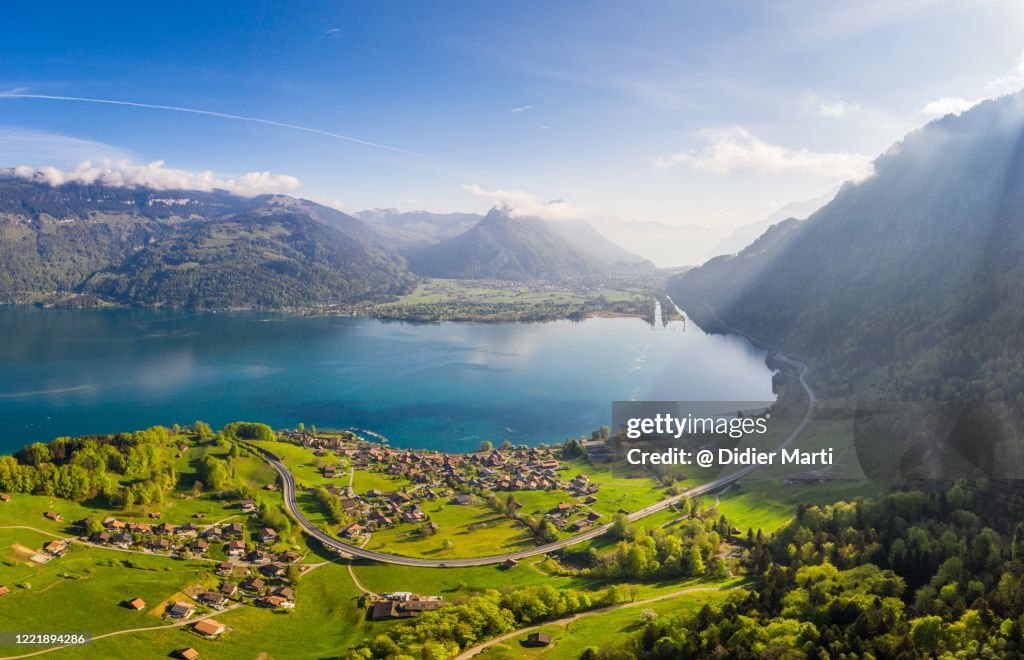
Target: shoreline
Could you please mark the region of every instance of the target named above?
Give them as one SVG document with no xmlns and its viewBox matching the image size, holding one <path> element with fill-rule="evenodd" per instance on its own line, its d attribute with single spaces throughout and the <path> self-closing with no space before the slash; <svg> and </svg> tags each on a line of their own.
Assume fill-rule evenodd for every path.
<svg viewBox="0 0 1024 660">
<path fill-rule="evenodd" d="M 199 308 L 132 305 L 110 302 L 94 305 L 70 305 L 46 304 L 39 301 L 0 301 L 0 308 L 29 307 L 41 310 L 81 311 L 131 310 L 196 314 L 231 314 L 258 313 L 277 314 L 294 318 L 360 318 L 376 320 L 383 322 L 400 322 L 418 324 L 462 323 L 469 324 L 536 323 L 562 321 L 580 321 L 593 318 L 636 318 L 651 323 L 649 316 L 639 313 L 620 312 L 609 310 L 586 311 L 581 314 L 572 313 L 563 315 L 540 316 L 536 318 L 517 318 L 511 315 L 498 317 L 472 316 L 432 319 L 421 318 L 413 315 L 395 316 L 376 314 L 365 309 L 329 309 L 282 307 L 262 307 L 256 306 L 221 308 Z"/>
</svg>

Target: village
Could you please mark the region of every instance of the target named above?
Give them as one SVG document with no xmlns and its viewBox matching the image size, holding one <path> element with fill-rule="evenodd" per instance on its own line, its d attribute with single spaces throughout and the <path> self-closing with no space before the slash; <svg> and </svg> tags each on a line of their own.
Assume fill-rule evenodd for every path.
<svg viewBox="0 0 1024 660">
<path fill-rule="evenodd" d="M 98 507 L 23 494 L 0 493 L 0 507 L 10 511 L 32 509 L 49 539 L 13 546 L 23 562 L 55 575 L 87 575 L 98 566 L 103 572 L 138 567 L 140 581 L 162 561 L 178 562 L 182 569 L 161 568 L 160 588 L 127 585 L 114 593 L 102 615 L 114 622 L 119 612 L 143 614 L 189 634 L 171 655 L 194 660 L 207 647 L 204 640 L 242 644 L 251 630 L 239 630 L 237 622 L 253 616 L 282 614 L 282 621 L 309 616 L 309 607 L 324 598 L 324 580 L 337 580 L 337 567 L 345 567 L 355 585 L 343 607 L 357 613 L 362 626 L 388 626 L 458 603 L 470 587 L 426 583 L 418 573 L 363 587 L 354 575 L 375 569 L 354 559 L 344 548 L 353 546 L 390 554 L 434 558 L 442 567 L 447 559 L 527 550 L 611 523 L 613 518 L 664 496 L 664 487 L 644 471 L 605 463 L 602 439 L 573 440 L 557 446 L 481 446 L 479 451 L 463 454 L 391 448 L 386 438 L 365 430 L 316 433 L 285 429 L 258 441 L 239 440 L 233 445 L 183 434 L 172 440 L 170 450 L 177 465 L 188 475 L 167 499 L 122 508 Z M 313 536 L 300 537 L 282 502 L 289 484 L 271 471 L 261 450 L 283 458 L 292 477 L 297 506 L 318 528 L 348 545 L 331 545 Z M 194 485 L 191 469 L 212 456 L 223 456 L 246 479 L 207 493 Z M 512 584 L 536 570 L 533 563 L 507 557 L 494 563 L 495 581 Z M 0 598 L 24 597 L 33 590 L 28 581 L 7 578 L 0 585 Z"/>
<path fill-rule="evenodd" d="M 325 483 L 321 486 L 334 496 L 350 521 L 336 531 L 341 538 L 355 542 L 376 531 L 404 524 L 425 535 L 435 534 L 439 529 L 424 510 L 425 502 L 441 502 L 453 506 L 488 504 L 511 519 L 518 519 L 523 505 L 515 498 L 525 492 L 535 491 L 550 494 L 551 506 L 541 512 L 543 520 L 560 533 L 575 534 L 602 522 L 604 515 L 591 507 L 598 502 L 599 485 L 584 474 L 572 474 L 560 459 L 563 448 L 505 446 L 471 454 L 462 454 L 394 449 L 380 442 L 370 442 L 352 433 L 326 436 L 297 431 L 284 431 L 282 437 L 313 452 Z M 358 493 L 349 485 L 335 485 L 329 481 L 349 476 L 352 470 L 368 471 L 410 483 L 402 490 L 369 489 Z"/>
</svg>

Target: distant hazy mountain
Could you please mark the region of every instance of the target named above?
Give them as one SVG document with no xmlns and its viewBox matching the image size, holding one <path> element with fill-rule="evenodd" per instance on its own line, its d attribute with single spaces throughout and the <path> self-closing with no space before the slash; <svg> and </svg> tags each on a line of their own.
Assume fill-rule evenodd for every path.
<svg viewBox="0 0 1024 660">
<path fill-rule="evenodd" d="M 482 219 L 483 215 L 466 213 L 451 213 L 443 214 L 420 211 L 401 212 L 396 209 L 374 209 L 355 213 L 355 217 L 366 223 L 376 231 L 390 239 L 393 246 L 397 248 L 416 248 L 435 243 L 458 235 L 468 230 Z"/>
<path fill-rule="evenodd" d="M 564 239 L 581 251 L 604 265 L 613 266 L 638 267 L 653 268 L 653 264 L 648 260 L 624 249 L 606 238 L 602 233 L 586 222 L 580 221 L 565 221 L 557 222 L 551 221 L 548 225 Z"/>
<path fill-rule="evenodd" d="M 141 305 L 208 308 L 301 306 L 345 302 L 403 291 L 413 282 L 400 256 L 385 247 L 385 240 L 355 218 L 311 202 L 279 196 L 244 198 L 221 192 L 173 191 L 72 184 L 57 187 L 23 180 L 5 171 L 0 177 L 0 300 L 19 300 L 56 292 L 93 294 L 115 302 Z"/>
<path fill-rule="evenodd" d="M 669 283 L 675 299 L 708 322 L 702 303 L 708 302 L 728 324 L 814 361 L 814 376 L 838 393 L 870 386 L 898 395 L 934 398 L 1019 398 L 1024 386 L 1020 328 L 1024 328 L 1024 98 L 1020 94 L 981 104 L 959 116 L 946 116 L 911 134 L 875 162 L 875 176 L 861 183 L 844 185 L 834 200 L 802 223 L 784 223 L 735 256 L 719 257 Z"/>
<path fill-rule="evenodd" d="M 599 259 L 582 251 L 562 235 L 562 230 L 556 230 L 552 224 L 535 218 L 512 217 L 505 211 L 495 208 L 469 230 L 457 236 L 411 252 L 407 255 L 410 268 L 417 274 L 447 278 L 523 280 L 560 280 L 601 272 L 602 266 Z"/>
<path fill-rule="evenodd" d="M 691 266 L 699 264 L 716 254 L 715 247 L 722 239 L 722 232 L 714 227 L 689 224 L 671 224 L 657 221 L 625 220 L 617 218 L 602 218 L 593 220 L 592 224 L 602 235 L 615 244 L 632 253 L 641 255 L 660 267 L 670 267 Z"/>
<path fill-rule="evenodd" d="M 780 222 L 791 218 L 799 220 L 805 219 L 833 199 L 839 189 L 835 189 L 820 197 L 810 200 L 786 204 L 778 210 L 762 220 L 744 225 L 736 229 L 712 248 L 714 255 L 720 255 L 735 254 L 750 244 L 772 226 Z"/>
</svg>

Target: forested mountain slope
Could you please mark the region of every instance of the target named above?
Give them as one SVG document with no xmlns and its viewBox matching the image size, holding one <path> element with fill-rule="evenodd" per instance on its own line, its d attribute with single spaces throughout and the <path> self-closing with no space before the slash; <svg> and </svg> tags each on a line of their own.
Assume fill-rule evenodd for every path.
<svg viewBox="0 0 1024 660">
<path fill-rule="evenodd" d="M 718 258 L 669 282 L 669 292 L 695 316 L 711 324 L 707 303 L 729 325 L 815 362 L 815 376 L 831 395 L 845 394 L 870 388 L 893 395 L 935 398 L 970 398 L 1017 399 L 1024 395 L 1024 356 L 1020 349 L 1020 330 L 1024 325 L 1024 96 L 1019 94 L 981 104 L 960 116 L 946 116 L 907 136 L 876 161 L 874 177 L 845 185 L 833 201 L 801 223 L 781 223 L 738 255 Z"/>
<path fill-rule="evenodd" d="M 356 218 L 312 202 L 280 196 L 245 198 L 222 192 L 178 191 L 76 184 L 53 186 L 6 174 L 0 177 L 0 300 L 17 301 L 55 293 L 89 294 L 121 304 L 219 309 L 249 307 L 271 308 L 343 303 L 404 292 L 414 280 L 399 255 L 386 247 L 386 240 Z"/>
</svg>

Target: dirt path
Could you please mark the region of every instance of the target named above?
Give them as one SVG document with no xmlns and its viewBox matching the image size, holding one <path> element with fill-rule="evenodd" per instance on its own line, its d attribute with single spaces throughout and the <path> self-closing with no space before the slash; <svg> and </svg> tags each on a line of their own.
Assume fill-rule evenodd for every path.
<svg viewBox="0 0 1024 660">
<path fill-rule="evenodd" d="M 237 603 L 220 611 L 208 614 L 188 620 L 178 622 L 168 625 L 162 625 L 129 629 L 106 633 L 91 637 L 92 641 L 114 636 L 126 634 L 152 631 L 157 630 L 165 630 L 190 625 L 203 620 L 212 618 L 244 606 L 240 603 Z M 78 645 L 62 645 L 43 649 L 33 652 L 16 656 L 2 656 L 3 660 L 15 660 L 37 656 Z"/>
<path fill-rule="evenodd" d="M 377 593 L 366 588 L 358 579 L 354 570 L 354 560 L 348 560 L 348 572 L 355 586 L 360 590 L 373 596 L 379 595 Z M 363 547 L 369 543 L 370 539 L 370 534 L 367 534 L 360 546 Z"/>
<path fill-rule="evenodd" d="M 33 531 L 59 540 L 65 540 L 70 537 L 60 535 L 29 526 L 0 526 L 0 530 L 13 529 L 20 529 Z"/>
<path fill-rule="evenodd" d="M 490 647 L 513 638 L 553 625 L 564 627 L 573 622 L 585 617 L 627 608 L 642 606 L 691 593 L 711 591 L 720 591 L 734 589 L 739 587 L 692 587 L 638 601 L 630 602 L 582 612 L 566 617 L 537 624 L 510 632 L 468 649 L 456 656 L 452 660 L 468 660 Z"/>
</svg>

